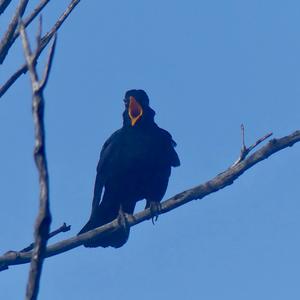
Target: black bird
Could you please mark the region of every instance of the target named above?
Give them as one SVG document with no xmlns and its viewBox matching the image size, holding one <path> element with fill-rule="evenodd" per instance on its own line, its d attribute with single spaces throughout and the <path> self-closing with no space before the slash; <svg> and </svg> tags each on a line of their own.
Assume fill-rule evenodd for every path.
<svg viewBox="0 0 300 300">
<path fill-rule="evenodd" d="M 130 90 L 126 92 L 124 101 L 125 105 L 125 110 L 123 114 L 123 127 L 112 134 L 104 144 L 100 155 L 100 159 L 97 168 L 97 173 L 94 190 L 91 215 L 89 220 L 79 233 L 83 233 L 112 221 L 118 217 L 120 213 L 133 214 L 136 203 L 140 200 L 146 199 L 146 208 L 150 207 L 154 215 L 159 209 L 161 201 L 166 191 L 172 166 L 175 167 L 181 165 L 178 156 L 174 148 L 176 144 L 173 140 L 169 132 L 157 126 L 154 120 L 155 112 L 149 105 L 149 99 L 145 91 L 141 90 Z M 120 230 L 100 239 L 95 239 L 83 245 L 87 247 L 96 247 L 100 246 L 105 247 L 111 246 L 117 248 L 125 244 L 129 235 L 129 230 Z"/>
</svg>

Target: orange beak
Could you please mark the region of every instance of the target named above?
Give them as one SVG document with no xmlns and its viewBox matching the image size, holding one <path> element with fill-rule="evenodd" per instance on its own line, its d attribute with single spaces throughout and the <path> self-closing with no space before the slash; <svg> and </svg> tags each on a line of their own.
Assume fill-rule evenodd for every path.
<svg viewBox="0 0 300 300">
<path fill-rule="evenodd" d="M 141 117 L 143 113 L 143 110 L 141 106 L 136 100 L 133 96 L 130 96 L 129 108 L 128 111 L 131 122 L 131 124 L 133 127 L 136 123 Z"/>
</svg>

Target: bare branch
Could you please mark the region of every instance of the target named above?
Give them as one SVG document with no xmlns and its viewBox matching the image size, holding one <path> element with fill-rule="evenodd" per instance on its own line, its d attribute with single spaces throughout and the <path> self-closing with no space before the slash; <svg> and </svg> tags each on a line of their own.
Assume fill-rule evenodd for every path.
<svg viewBox="0 0 300 300">
<path fill-rule="evenodd" d="M 243 124 L 241 124 L 241 128 L 242 140 L 242 150 L 243 152 L 246 148 L 245 141 L 245 129 Z"/>
<path fill-rule="evenodd" d="M 57 229 L 49 233 L 48 240 L 53 237 L 59 234 L 60 233 L 70 231 L 71 227 L 71 225 L 66 225 L 66 223 L 62 223 L 64 224 Z M 5 253 L 5 255 L 8 254 L 13 254 L 17 256 L 20 254 L 18 253 L 25 253 L 31 251 L 34 247 L 34 243 L 31 243 L 30 245 L 26 247 L 19 251 L 10 250 Z M 0 267 L 0 271 L 2 271 L 8 269 L 8 265 L 4 264 L 1 264 Z"/>
<path fill-rule="evenodd" d="M 245 129 L 243 124 L 241 124 L 242 145 L 242 146 L 239 158 L 237 160 L 233 165 L 234 166 L 244 160 L 251 151 L 262 142 L 266 140 L 268 138 L 273 135 L 273 133 L 269 133 L 259 139 L 253 144 L 248 148 L 246 147 L 245 142 Z"/>
<path fill-rule="evenodd" d="M 23 20 L 25 28 L 31 23 L 44 8 L 50 1 L 51 0 L 42 0 L 36 7 L 30 15 Z M 16 30 L 13 35 L 12 40 L 11 38 L 10 48 L 14 43 L 16 39 L 17 39 L 19 35 L 19 31 Z"/>
<path fill-rule="evenodd" d="M 80 0 L 72 0 L 71 2 L 65 11 L 60 17 L 53 27 L 52 28 L 42 39 L 43 43 L 44 43 L 50 39 L 53 37 L 53 36 L 58 30 L 70 14 L 77 5 L 79 4 Z"/>
<path fill-rule="evenodd" d="M 0 42 L 0 64 L 2 64 L 8 52 L 8 51 L 13 43 L 13 37 L 18 25 L 19 19 L 22 18 L 29 0 L 20 0 L 20 1 L 12 20 L 8 27 L 8 28 L 3 38 Z"/>
<path fill-rule="evenodd" d="M 60 233 L 69 231 L 71 229 L 71 225 L 66 225 L 66 223 L 62 223 L 64 224 L 57 229 L 49 233 L 48 240 L 53 237 L 59 234 Z M 31 243 L 30 245 L 26 247 L 19 251 L 20 252 L 26 252 L 31 251 L 34 247 L 34 243 Z M 8 251 L 11 252 L 17 252 L 15 251 Z"/>
<path fill-rule="evenodd" d="M 71 2 L 65 11 L 58 20 L 53 26 L 50 31 L 43 36 L 41 40 L 41 45 L 39 49 L 40 49 L 36 56 L 36 60 L 38 58 L 46 46 L 47 46 L 51 39 L 59 29 L 64 22 L 70 14 L 80 1 L 81 0 L 72 0 Z M 28 71 L 27 64 L 24 64 L 0 87 L 0 99 L 15 82 L 21 75 L 26 73 Z"/>
<path fill-rule="evenodd" d="M 53 58 L 54 55 L 57 38 L 57 36 L 55 33 L 52 44 L 50 48 L 46 65 L 44 72 L 43 77 L 40 83 L 40 87 L 42 90 L 47 83 L 49 76 L 50 71 L 51 69 Z"/>
<path fill-rule="evenodd" d="M 27 64 L 30 74 L 32 84 L 33 88 L 33 93 L 37 93 L 36 88 L 38 81 L 38 78 L 34 63 L 34 57 L 31 50 L 26 32 L 25 31 L 24 23 L 21 20 L 20 25 L 20 32 L 22 40 L 22 43 L 26 60 Z"/>
<path fill-rule="evenodd" d="M 21 35 L 24 53 L 30 75 L 33 95 L 32 106 L 35 134 L 34 158 L 39 174 L 40 196 L 39 211 L 36 219 L 35 230 L 34 234 L 35 238 L 34 247 L 32 253 L 30 270 L 26 293 L 26 300 L 33 300 L 37 299 L 39 284 L 47 242 L 49 235 L 51 220 L 51 216 L 49 204 L 49 194 L 48 173 L 45 146 L 44 113 L 44 105 L 43 90 L 46 85 L 39 82 L 37 72 L 35 68 L 36 54 L 32 54 L 25 29 L 24 23 L 20 21 L 20 35 Z M 51 62 L 49 59 L 45 70 L 50 69 Z M 39 51 L 40 42 L 38 43 L 37 54 Z M 41 23 L 40 25 L 39 33 L 41 30 Z M 53 54 L 50 59 L 53 60 Z M 53 53 L 54 48 L 52 50 Z"/>
<path fill-rule="evenodd" d="M 296 143 L 300 142 L 300 130 L 299 130 L 287 136 L 277 139 L 272 139 L 267 144 L 244 160 L 232 166 L 228 169 L 205 183 L 180 193 L 169 199 L 161 203 L 161 208 L 158 214 L 163 214 L 168 212 L 193 200 L 201 199 L 210 194 L 230 185 L 247 170 L 261 161 L 266 159 L 275 153 L 292 146 Z M 48 246 L 44 257 L 50 257 L 68 251 L 81 245 L 85 242 L 89 241 L 95 238 L 103 237 L 121 228 L 121 226 L 117 219 L 109 223 L 85 233 L 59 242 L 52 245 Z M 19 253 L 14 252 L 12 253 L 8 253 L 0 257 L 0 270 L 3 270 L 10 265 L 24 264 L 29 262 L 33 252 Z M 152 214 L 149 208 L 131 216 L 127 215 L 127 225 L 131 227 L 152 218 Z"/>
<path fill-rule="evenodd" d="M 269 137 L 273 135 L 273 133 L 269 133 L 259 139 L 253 144 L 248 148 L 248 153 L 250 152 L 257 146 L 262 142 L 269 138 Z"/>
<path fill-rule="evenodd" d="M 11 0 L 0 0 L 0 15 L 5 11 L 9 4 L 10 4 Z"/>
<path fill-rule="evenodd" d="M 38 30 L 36 36 L 37 52 L 38 50 L 39 49 L 41 44 L 42 30 L 42 15 L 40 15 L 39 18 L 38 26 Z"/>
<path fill-rule="evenodd" d="M 51 0 L 42 0 L 34 9 L 32 13 L 27 17 L 23 20 L 25 28 L 31 23 L 44 8 L 50 1 Z M 14 35 L 14 38 L 13 43 L 19 35 L 19 33 L 17 30 Z"/>
<path fill-rule="evenodd" d="M 27 66 L 26 62 L 25 64 L 20 67 L 0 88 L 0 99 L 7 91 L 16 81 L 21 75 L 26 73 L 28 71 Z"/>
</svg>

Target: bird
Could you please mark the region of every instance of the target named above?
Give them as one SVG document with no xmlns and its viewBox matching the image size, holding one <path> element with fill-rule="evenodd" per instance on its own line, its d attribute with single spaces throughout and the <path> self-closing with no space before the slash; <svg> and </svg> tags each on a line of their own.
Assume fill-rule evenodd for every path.
<svg viewBox="0 0 300 300">
<path fill-rule="evenodd" d="M 149 208 L 156 218 L 160 207 L 160 203 L 166 191 L 172 167 L 176 167 L 180 165 L 180 161 L 177 153 L 175 149 L 176 144 L 169 132 L 159 127 L 154 121 L 155 111 L 149 106 L 149 98 L 146 92 L 140 89 L 131 89 L 126 92 L 124 99 L 125 109 L 123 113 L 123 126 L 112 134 L 105 142 L 100 153 L 100 158 L 97 167 L 97 173 L 95 181 L 91 215 L 88 221 L 78 234 L 81 234 L 108 223 L 121 216 L 132 215 L 137 202 L 146 199 L 146 204 L 145 208 Z M 129 235 L 129 229 L 125 230 L 120 230 L 99 238 L 95 238 L 84 243 L 85 247 L 110 247 L 118 248 L 122 246 L 127 242 Z"/>
</svg>

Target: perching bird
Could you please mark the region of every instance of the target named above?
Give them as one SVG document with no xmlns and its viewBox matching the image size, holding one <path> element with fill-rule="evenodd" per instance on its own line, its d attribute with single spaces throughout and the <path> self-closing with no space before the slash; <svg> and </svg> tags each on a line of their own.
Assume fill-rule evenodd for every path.
<svg viewBox="0 0 300 300">
<path fill-rule="evenodd" d="M 178 156 L 174 148 L 177 144 L 172 140 L 172 136 L 166 130 L 159 128 L 154 121 L 155 111 L 149 107 L 149 99 L 145 91 L 141 90 L 128 90 L 125 95 L 125 110 L 123 114 L 123 127 L 112 134 L 109 139 L 105 142 L 101 151 L 100 158 L 97 168 L 97 174 L 95 184 L 91 215 L 89 220 L 79 233 L 80 234 L 110 222 L 119 216 L 120 211 L 129 214 L 133 214 L 136 203 L 140 200 L 146 199 L 146 208 L 150 208 L 155 214 L 166 191 L 172 166 L 175 167 L 181 165 Z M 105 247 L 111 246 L 117 248 L 125 244 L 129 235 L 129 230 L 120 230 L 104 237 L 84 243 L 85 247 L 96 247 L 100 246 Z"/>
</svg>

